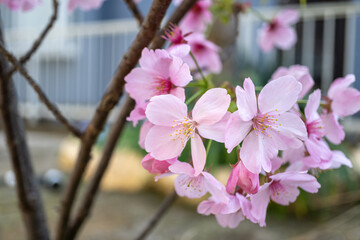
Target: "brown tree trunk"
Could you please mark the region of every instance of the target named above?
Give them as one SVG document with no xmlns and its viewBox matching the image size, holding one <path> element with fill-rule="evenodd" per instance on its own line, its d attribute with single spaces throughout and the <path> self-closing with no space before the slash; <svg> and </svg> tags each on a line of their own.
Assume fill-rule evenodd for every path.
<svg viewBox="0 0 360 240">
<path fill-rule="evenodd" d="M 6 72 L 9 68 L 6 60 L 4 56 L 0 53 L 0 108 L 2 124 L 5 134 L 13 168 L 16 178 L 16 186 L 19 205 L 26 231 L 27 239 L 32 240 L 45 240 L 49 239 L 49 234 L 41 198 L 37 181 L 34 174 L 25 135 L 24 126 L 22 121 L 18 113 L 16 91 L 12 79 L 6 79 Z M 3 45 L 3 38 L 1 26 L 0 27 L 0 41 Z"/>
</svg>

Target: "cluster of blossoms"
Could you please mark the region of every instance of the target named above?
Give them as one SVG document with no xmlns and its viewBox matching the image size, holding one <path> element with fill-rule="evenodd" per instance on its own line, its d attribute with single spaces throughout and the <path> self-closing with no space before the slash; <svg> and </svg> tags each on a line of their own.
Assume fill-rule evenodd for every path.
<svg viewBox="0 0 360 240">
<path fill-rule="evenodd" d="M 145 47 L 139 62 L 139 67 L 132 70 L 125 78 L 125 89 L 136 102 L 136 106 L 128 118 L 135 125 L 141 120 L 145 120 L 140 131 L 139 145 L 148 152 L 142 161 L 142 166 L 151 173 L 156 175 L 155 180 L 171 175 L 177 175 L 175 182 L 175 190 L 180 197 L 199 198 L 209 193 L 209 198 L 198 205 L 198 213 L 206 215 L 214 214 L 220 226 L 234 228 L 245 218 L 261 226 L 265 226 L 266 212 L 270 200 L 282 205 L 287 205 L 295 201 L 300 192 L 299 188 L 311 193 L 316 193 L 320 187 L 316 178 L 310 174 L 318 169 L 332 169 L 345 165 L 352 168 L 351 162 L 342 152 L 331 150 L 326 140 L 338 145 L 344 138 L 345 134 L 339 119 L 353 114 L 360 110 L 360 92 L 349 85 L 355 81 L 353 74 L 335 80 L 329 90 L 327 96 L 322 96 L 319 88 L 309 95 L 303 112 L 297 102 L 307 96 L 315 82 L 306 67 L 297 65 L 288 68 L 280 67 L 257 95 L 252 79 L 246 78 L 241 86 L 225 88 L 209 88 L 210 83 L 186 100 L 184 88 L 201 76 L 206 81 L 206 74 L 217 73 L 221 70 L 218 46 L 207 40 L 197 27 L 207 24 L 211 16 L 207 9 L 209 0 L 199 1 L 179 26 L 173 25 L 164 37 L 171 42 L 167 49 L 150 50 Z M 223 143 L 228 152 L 237 151 L 238 161 L 233 166 L 226 185 L 219 182 L 205 167 L 209 148 L 205 149 L 204 142 L 214 141 Z M 289 14 L 275 19 L 272 28 L 279 32 L 290 32 L 287 25 L 295 21 Z M 190 142 L 191 152 L 191 161 L 183 162 L 178 160 L 188 142 Z M 280 43 L 277 38 L 271 38 L 278 47 L 290 46 Z M 228 111 L 232 101 L 237 107 L 236 111 Z M 192 109 L 188 103 L 198 98 Z M 194 26 L 190 22 L 202 21 Z M 204 12 L 204 16 L 199 16 L 199 12 Z"/>
<path fill-rule="evenodd" d="M 0 4 L 3 3 L 10 9 L 14 11 L 16 11 L 20 9 L 23 11 L 28 11 L 41 4 L 43 0 L 0 0 Z M 68 3 L 68 10 L 72 12 L 75 8 L 79 8 L 82 10 L 90 10 L 100 8 L 103 3 L 106 0 L 69 0 Z"/>
</svg>

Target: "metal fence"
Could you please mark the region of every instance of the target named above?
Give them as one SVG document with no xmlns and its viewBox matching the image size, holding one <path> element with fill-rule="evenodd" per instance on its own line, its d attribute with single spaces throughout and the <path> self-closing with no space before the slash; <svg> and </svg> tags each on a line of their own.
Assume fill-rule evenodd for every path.
<svg viewBox="0 0 360 240">
<path fill-rule="evenodd" d="M 56 103 L 66 116 L 74 120 L 87 120 L 94 112 L 95 108 L 112 76 L 122 56 L 129 46 L 138 29 L 136 22 L 132 20 L 118 20 L 112 21 L 74 24 L 70 23 L 56 27 L 51 31 L 44 44 L 27 65 L 29 71 L 43 88 L 51 100 Z M 333 68 L 339 54 L 336 50 L 339 29 L 344 32 L 342 39 L 341 66 L 343 74 L 357 72 L 355 65 L 360 63 L 360 57 L 356 53 L 356 49 L 360 49 L 360 44 L 357 30 L 360 13 L 360 4 L 350 3 L 332 4 L 328 3 L 308 5 L 306 9 L 299 9 L 301 13 L 301 23 L 297 25 L 299 40 L 296 46 L 288 51 L 275 51 L 266 55 L 261 53 L 256 43 L 257 30 L 262 23 L 252 14 L 241 15 L 239 28 L 240 36 L 237 41 L 237 54 L 242 58 L 253 64 L 266 63 L 267 65 L 278 64 L 288 66 L 296 63 L 308 66 L 312 74 L 318 74 L 321 81 L 321 86 L 323 90 L 327 89 L 334 77 Z M 35 94 L 22 77 L 16 74 L 15 80 L 19 95 L 21 113 L 27 119 L 52 118 L 50 114 L 40 102 Z M 8 47 L 17 55 L 21 55 L 31 44 L 39 30 L 30 27 L 24 28 L 19 27 L 14 29 L 9 27 L 5 32 Z M 271 18 L 280 8 L 274 7 L 258 9 L 266 17 Z M 339 27 L 338 20 L 342 21 L 343 27 Z M 317 27 L 321 22 L 321 28 Z"/>
</svg>

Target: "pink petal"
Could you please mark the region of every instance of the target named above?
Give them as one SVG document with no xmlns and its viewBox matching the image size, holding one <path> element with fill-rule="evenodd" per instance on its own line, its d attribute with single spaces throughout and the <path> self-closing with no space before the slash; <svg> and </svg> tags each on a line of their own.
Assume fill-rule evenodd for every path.
<svg viewBox="0 0 360 240">
<path fill-rule="evenodd" d="M 276 18 L 279 23 L 283 25 L 291 25 L 297 23 L 299 20 L 299 14 L 297 10 L 293 9 L 286 9 L 280 12 L 276 15 Z"/>
<path fill-rule="evenodd" d="M 339 117 L 343 117 L 355 114 L 356 113 L 360 110 L 360 93 L 357 89 L 351 88 L 347 88 L 343 90 L 335 93 L 333 97 L 333 100 L 331 105 L 332 109 Z"/>
<path fill-rule="evenodd" d="M 333 114 L 335 113 L 332 113 L 328 114 L 322 114 L 321 117 L 322 120 L 324 125 L 325 130 L 325 134 L 328 140 L 333 143 L 336 144 L 340 144 L 343 139 L 344 141 L 345 135 L 345 133 L 342 126 L 339 123 L 337 117 Z"/>
<path fill-rule="evenodd" d="M 239 176 L 237 185 L 247 193 L 252 194 L 258 193 L 257 192 L 259 188 L 259 176 L 258 174 L 254 174 L 247 169 L 244 165 L 242 161 L 241 161 L 238 163 L 239 167 Z"/>
<path fill-rule="evenodd" d="M 312 158 L 316 161 L 319 162 L 321 162 L 321 160 L 330 160 L 332 157 L 332 153 L 329 147 L 325 141 L 321 139 L 318 139 L 314 137 L 311 137 L 305 141 L 305 143 L 307 150 Z M 315 166 L 313 167 L 317 167 L 319 166 Z"/>
<path fill-rule="evenodd" d="M 198 134 L 195 133 L 193 137 L 191 139 L 191 153 L 194 167 L 195 171 L 195 176 L 199 175 L 203 170 L 205 165 L 206 159 L 206 151 L 201 138 Z"/>
<path fill-rule="evenodd" d="M 284 173 L 279 173 L 270 177 L 271 179 L 275 181 L 279 181 L 284 185 L 294 187 L 299 187 L 308 192 L 312 193 L 316 193 L 320 187 L 320 185 L 315 177 L 305 172 L 282 172 Z"/>
<path fill-rule="evenodd" d="M 343 152 L 339 151 L 333 151 L 333 153 L 331 161 L 331 166 L 328 168 L 332 168 L 332 169 L 341 167 L 341 165 L 344 165 L 351 168 L 353 167 L 352 162 L 347 158 Z"/>
<path fill-rule="evenodd" d="M 318 89 L 311 94 L 310 95 L 307 103 L 305 109 L 305 114 L 307 122 L 311 122 L 315 120 L 320 118 L 319 113 L 318 115 L 317 111 L 320 105 L 321 95 L 321 91 Z"/>
<path fill-rule="evenodd" d="M 181 101 L 185 102 L 185 89 L 181 87 L 178 87 L 174 88 L 170 90 L 170 94 L 175 96 L 179 98 Z"/>
<path fill-rule="evenodd" d="M 125 86 L 125 90 L 129 93 L 130 97 L 136 100 L 136 102 L 143 102 L 155 95 L 154 90 L 154 84 L 155 78 L 147 72 L 140 68 L 134 68 L 125 78 L 126 83 Z"/>
<path fill-rule="evenodd" d="M 194 176 L 194 169 L 190 164 L 185 162 L 180 162 L 180 161 L 171 165 L 169 168 L 170 171 L 176 174 L 184 174 L 188 175 L 192 177 Z"/>
<path fill-rule="evenodd" d="M 355 82 L 355 77 L 353 74 L 349 74 L 342 78 L 337 78 L 330 86 L 328 92 L 328 97 L 332 99 L 333 99 L 336 93 L 348 87 L 353 83 Z"/>
<path fill-rule="evenodd" d="M 190 73 L 190 69 L 188 65 L 186 63 L 185 64 L 181 58 L 177 57 L 174 56 L 172 61 L 169 67 L 169 74 L 170 80 L 175 86 L 184 87 L 190 82 L 193 78 Z"/>
<path fill-rule="evenodd" d="M 153 124 L 146 120 L 143 124 L 140 129 L 139 140 L 139 142 L 138 143 L 141 148 L 145 149 L 145 140 L 148 133 L 151 128 L 151 127 L 155 126 Z"/>
<path fill-rule="evenodd" d="M 163 161 L 158 160 L 154 158 L 149 154 L 148 154 L 142 159 L 141 163 L 143 167 L 151 173 L 154 174 L 161 174 L 167 172 L 168 172 L 169 165 L 170 166 L 177 161 L 177 158 L 175 158 Z"/>
<path fill-rule="evenodd" d="M 229 194 L 234 194 L 237 186 L 238 181 L 240 174 L 240 166 L 238 162 L 232 170 L 229 177 L 226 185 L 226 189 Z"/>
<path fill-rule="evenodd" d="M 236 87 L 236 103 L 238 108 L 238 112 L 240 116 L 240 118 L 244 121 L 249 121 L 254 118 L 257 112 L 257 105 L 255 93 L 255 87 L 251 79 L 247 77 L 244 81 L 244 89 L 239 86 Z"/>
<path fill-rule="evenodd" d="M 147 107 L 145 112 L 146 116 L 150 122 L 156 125 L 172 127 L 174 125 L 174 121 L 178 120 L 182 120 L 187 117 L 187 107 L 185 103 L 178 98 L 172 95 L 162 95 L 151 98 L 150 102 Z"/>
<path fill-rule="evenodd" d="M 250 196 L 252 206 L 251 210 L 251 214 L 257 221 L 261 227 L 266 226 L 265 219 L 266 219 L 266 215 L 267 207 L 270 201 L 270 183 L 266 183 L 260 187 L 258 192 L 254 195 Z"/>
<path fill-rule="evenodd" d="M 203 172 L 202 174 L 204 177 L 205 181 L 205 185 L 207 190 L 217 202 L 225 203 L 226 205 L 229 201 L 229 198 L 225 188 L 223 184 L 218 181 L 214 176 L 207 172 Z"/>
<path fill-rule="evenodd" d="M 187 44 L 178 44 L 174 45 L 171 45 L 167 50 L 170 55 L 180 57 L 178 58 L 183 58 L 187 56 L 189 54 L 190 50 L 190 46 Z"/>
<path fill-rule="evenodd" d="M 197 128 L 198 131 L 200 135 L 204 138 L 210 139 L 214 140 L 218 142 L 225 142 L 225 133 L 227 124 L 231 116 L 231 112 L 227 112 L 221 120 L 216 123 L 212 125 L 199 125 Z"/>
<path fill-rule="evenodd" d="M 227 227 L 231 229 L 233 229 L 237 227 L 242 220 L 244 220 L 244 215 L 240 212 L 234 212 L 236 213 L 226 214 L 217 214 L 215 215 L 218 222 L 220 226 L 225 227 L 223 228 Z"/>
<path fill-rule="evenodd" d="M 141 57 L 139 60 L 140 67 L 150 73 L 157 74 L 162 73 L 163 77 L 167 77 L 168 75 L 168 69 L 171 62 L 171 58 L 167 51 L 162 49 L 152 50 L 150 50 L 146 48 L 145 47 L 142 51 Z"/>
<path fill-rule="evenodd" d="M 274 38 L 274 44 L 279 48 L 283 50 L 287 50 L 294 46 L 297 40 L 297 36 L 296 32 L 292 27 L 282 26 L 280 27 L 279 27 L 275 30 L 273 40 Z"/>
<path fill-rule="evenodd" d="M 159 160 L 165 160 L 177 157 L 180 155 L 184 148 L 183 143 L 178 139 L 172 140 L 174 139 L 171 135 L 173 134 L 174 130 L 170 127 L 157 126 L 153 126 L 148 133 L 145 140 L 145 147 L 146 151 L 150 153 L 155 158 Z"/>
<path fill-rule="evenodd" d="M 297 186 L 287 186 L 282 184 L 278 182 L 272 182 L 271 186 L 270 184 L 271 199 L 275 202 L 282 205 L 289 205 L 289 203 L 295 202 L 296 199 L 300 192 L 297 188 Z"/>
<path fill-rule="evenodd" d="M 229 107 L 231 99 L 229 94 L 228 96 L 226 89 L 220 88 L 213 88 L 204 93 L 200 99 L 196 103 L 193 110 L 192 114 L 193 118 L 198 124 L 203 125 L 211 125 L 221 120 L 226 113 Z"/>
<path fill-rule="evenodd" d="M 252 125 L 252 121 L 248 121 L 246 122 L 242 121 L 238 113 L 238 111 L 237 111 L 233 113 L 232 113 L 228 123 L 227 128 L 225 134 L 225 146 L 229 154 L 233 149 L 235 147 L 240 144 L 243 139 L 247 136 L 251 129 Z"/>
<path fill-rule="evenodd" d="M 293 76 L 287 75 L 288 76 L 281 77 L 270 82 L 266 84 L 260 93 L 258 99 L 258 103 L 260 112 L 264 114 L 267 113 L 274 112 L 278 113 L 282 113 L 289 110 L 293 107 L 297 100 L 299 94 L 301 90 L 301 85 Z"/>
<path fill-rule="evenodd" d="M 251 133 L 245 138 L 240 152 L 240 156 L 246 168 L 252 173 L 257 174 L 261 172 L 262 166 L 266 172 L 271 172 L 271 160 L 277 152 L 277 150 L 272 148 L 272 146 L 269 146 L 267 141 L 260 136 L 256 136 L 255 131 L 251 131 Z"/>
<path fill-rule="evenodd" d="M 258 32 L 258 42 L 260 47 L 263 52 L 270 52 L 274 47 L 274 36 L 272 32 L 270 31 L 269 26 L 268 24 L 264 24 L 260 30 Z"/>
<path fill-rule="evenodd" d="M 175 189 L 178 195 L 182 197 L 187 196 L 185 197 L 192 198 L 199 198 L 206 194 L 206 189 L 204 185 L 204 180 L 202 175 L 200 175 L 196 177 L 192 177 L 185 174 L 180 174 L 175 180 Z"/>
<path fill-rule="evenodd" d="M 138 121 L 142 120 L 146 118 L 145 111 L 147 106 L 147 102 L 142 102 L 144 103 L 136 103 L 135 107 L 131 112 L 129 116 L 129 117 L 126 118 L 127 121 L 132 121 L 134 128 L 137 125 Z"/>
</svg>

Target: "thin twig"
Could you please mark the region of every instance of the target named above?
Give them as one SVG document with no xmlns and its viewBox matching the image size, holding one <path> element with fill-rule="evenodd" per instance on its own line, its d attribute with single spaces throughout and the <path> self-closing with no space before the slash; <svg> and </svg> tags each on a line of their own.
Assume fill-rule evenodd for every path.
<svg viewBox="0 0 360 240">
<path fill-rule="evenodd" d="M 137 240 L 144 240 L 157 225 L 159 221 L 164 215 L 171 206 L 175 201 L 177 198 L 177 194 L 174 190 L 171 194 L 169 194 L 158 209 L 157 211 L 150 220 L 147 225 L 139 235 L 136 239 Z"/>
<path fill-rule="evenodd" d="M 68 231 L 66 235 L 66 239 L 69 240 L 74 239 L 79 230 L 83 223 L 86 219 L 90 212 L 98 191 L 101 180 L 110 162 L 113 151 L 117 144 L 120 135 L 123 129 L 126 122 L 126 118 L 134 107 L 135 103 L 131 98 L 127 96 L 124 104 L 114 124 L 110 131 L 109 136 L 105 145 L 102 156 L 94 174 L 89 185 L 86 190 L 79 208 L 74 218 L 70 223 Z"/>
<path fill-rule="evenodd" d="M 141 55 L 143 48 L 148 46 L 153 39 L 160 27 L 161 22 L 172 0 L 154 0 L 148 13 L 142 25 L 138 34 L 119 65 L 116 72 L 100 102 L 95 113 L 84 134 L 74 170 L 70 178 L 68 186 L 66 189 L 62 199 L 62 204 L 57 228 L 56 239 L 59 240 L 64 240 L 65 234 L 68 227 L 70 215 L 76 195 L 78 191 L 80 182 L 90 158 L 90 153 L 93 146 L 105 123 L 110 112 L 118 102 L 123 92 L 124 83 L 124 78 L 136 65 Z"/>
<path fill-rule="evenodd" d="M 28 61 L 37 50 L 49 32 L 52 28 L 57 18 L 58 14 L 58 4 L 57 0 L 52 0 L 53 6 L 53 12 L 49 20 L 49 21 L 41 33 L 38 37 L 34 42 L 32 46 L 27 52 L 24 56 L 20 57 L 18 62 L 22 65 L 23 65 Z M 17 69 L 14 65 L 8 72 L 5 77 L 8 79 L 16 72 Z"/>
<path fill-rule="evenodd" d="M 162 36 L 167 29 L 172 25 L 170 24 L 178 24 L 180 21 L 185 15 L 194 5 L 197 1 L 198 0 L 183 0 L 182 2 L 177 8 L 171 16 L 168 21 L 162 29 L 157 35 L 155 39 L 153 41 L 151 47 L 153 49 L 161 48 L 164 44 L 165 40 Z"/>
<path fill-rule="evenodd" d="M 138 8 L 136 2 L 135 4 L 133 0 L 124 0 L 126 3 L 129 9 L 138 22 L 138 23 L 140 27 L 143 22 L 143 18 L 144 19 L 142 14 Z"/>
<path fill-rule="evenodd" d="M 51 102 L 41 88 L 32 78 L 25 69 L 16 58 L 16 57 L 6 50 L 4 46 L 0 43 L 0 50 L 2 54 L 6 57 L 8 61 L 10 61 L 13 65 L 19 72 L 27 81 L 37 94 L 39 98 L 46 106 L 50 112 L 54 115 L 57 120 L 61 123 L 72 133 L 76 136 L 80 138 L 82 137 L 82 135 L 81 131 L 69 123 L 69 122 L 65 116 L 63 116 L 59 109 L 56 106 L 56 105 Z"/>
<path fill-rule="evenodd" d="M 5 135 L 13 170 L 15 174 L 17 196 L 22 217 L 26 231 L 26 239 L 33 240 L 49 240 L 49 233 L 48 229 L 42 201 L 37 180 L 32 167 L 31 159 L 26 139 L 24 126 L 18 112 L 18 106 L 16 90 L 13 81 L 8 81 L 5 76 L 8 65 L 4 56 L 0 54 L 0 109 L 3 128 Z M 3 39 L 1 25 L 0 28 L 0 45 L 4 44 Z"/>
</svg>

